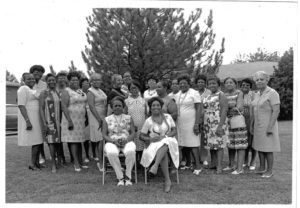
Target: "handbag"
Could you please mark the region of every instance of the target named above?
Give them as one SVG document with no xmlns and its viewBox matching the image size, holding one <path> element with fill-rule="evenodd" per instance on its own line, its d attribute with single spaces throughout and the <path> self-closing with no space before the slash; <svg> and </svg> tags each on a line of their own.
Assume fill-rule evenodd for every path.
<svg viewBox="0 0 300 208">
<path fill-rule="evenodd" d="M 230 120 L 230 127 L 231 129 L 244 128 L 246 127 L 245 119 L 244 117 L 238 109 L 237 110 L 239 114 L 240 115 L 237 115 L 233 116 Z"/>
</svg>

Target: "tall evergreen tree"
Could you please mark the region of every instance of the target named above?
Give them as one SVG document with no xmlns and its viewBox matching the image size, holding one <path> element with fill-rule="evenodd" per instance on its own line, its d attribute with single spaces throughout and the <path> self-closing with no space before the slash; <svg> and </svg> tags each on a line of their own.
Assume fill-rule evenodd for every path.
<svg viewBox="0 0 300 208">
<path fill-rule="evenodd" d="M 273 76 L 273 78 L 271 81 L 271 86 L 279 93 L 281 102 L 279 119 L 284 120 L 292 120 L 293 118 L 293 48 L 290 48 L 289 50 L 285 52 L 283 56 L 281 58 L 278 64 L 278 68 L 275 68 Z"/>
<path fill-rule="evenodd" d="M 195 72 L 209 72 L 214 73 L 222 62 L 222 54 L 224 51 L 224 39 L 223 39 L 220 51 L 212 50 L 216 35 L 213 31 L 212 27 L 213 23 L 213 15 L 211 10 L 205 21 L 205 28 L 200 28 L 199 23 L 202 12 L 199 8 L 190 14 L 188 18 L 184 18 L 184 9 L 146 9 L 94 9 L 92 15 L 87 18 L 88 26 L 86 35 L 88 44 L 82 54 L 83 59 L 87 65 L 88 71 L 94 71 L 107 74 L 116 73 L 122 73 L 128 70 L 132 73 L 134 78 L 139 79 L 143 84 L 149 74 L 159 77 L 170 76 L 178 71 Z"/>
</svg>

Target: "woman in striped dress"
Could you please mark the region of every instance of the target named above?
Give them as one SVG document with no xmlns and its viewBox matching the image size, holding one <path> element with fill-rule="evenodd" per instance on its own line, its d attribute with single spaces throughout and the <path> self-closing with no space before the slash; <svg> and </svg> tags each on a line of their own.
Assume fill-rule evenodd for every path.
<svg viewBox="0 0 300 208">
<path fill-rule="evenodd" d="M 229 161 L 229 165 L 223 170 L 233 170 L 232 174 L 239 174 L 243 173 L 243 167 L 245 155 L 245 150 L 247 149 L 248 145 L 247 128 L 245 127 L 234 129 L 229 125 L 229 140 L 228 147 Z M 240 112 L 243 112 L 243 93 L 239 90 L 236 89 L 237 85 L 237 81 L 234 78 L 228 77 L 224 80 L 225 90 L 225 95 L 228 100 L 228 107 L 229 107 L 228 111 L 227 116 L 229 120 L 235 116 L 240 115 Z M 235 171 L 234 163 L 236 152 L 237 154 L 237 167 Z"/>
</svg>

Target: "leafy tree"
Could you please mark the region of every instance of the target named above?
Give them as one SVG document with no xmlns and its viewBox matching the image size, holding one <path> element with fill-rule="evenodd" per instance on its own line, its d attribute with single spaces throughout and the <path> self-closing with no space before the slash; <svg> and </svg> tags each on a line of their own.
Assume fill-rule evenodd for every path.
<svg viewBox="0 0 300 208">
<path fill-rule="evenodd" d="M 93 14 L 87 18 L 88 26 L 86 35 L 88 44 L 82 52 L 82 57 L 87 66 L 88 71 L 95 71 L 104 74 L 108 77 L 113 73 L 117 73 L 121 74 L 126 71 L 130 71 L 135 79 L 139 79 L 142 84 L 150 74 L 160 78 L 168 76 L 173 76 L 178 71 L 194 72 L 195 73 L 204 72 L 215 73 L 222 62 L 222 55 L 224 51 L 224 37 L 222 42 L 221 49 L 217 51 L 212 49 L 216 35 L 213 31 L 212 27 L 213 23 L 213 17 L 212 10 L 204 22 L 205 28 L 200 27 L 199 23 L 202 12 L 201 8 L 190 13 L 188 18 L 184 18 L 184 9 L 147 9 L 93 9 Z"/>
<path fill-rule="evenodd" d="M 86 78 L 87 77 L 84 73 L 83 71 L 77 69 L 77 68 L 74 64 L 73 60 L 71 60 L 71 65 L 67 68 L 69 68 L 69 72 L 74 71 L 78 71 L 80 74 L 81 78 Z"/>
<path fill-rule="evenodd" d="M 15 76 L 15 75 L 11 73 L 7 70 L 6 71 L 6 81 L 8 82 L 19 83 L 19 82 Z"/>
<path fill-rule="evenodd" d="M 271 86 L 279 93 L 281 102 L 279 119 L 282 120 L 292 120 L 293 118 L 293 48 L 290 48 L 289 50 L 285 52 L 283 56 L 281 58 L 278 64 L 278 68 L 275 68 L 272 80 L 271 81 Z"/>
<path fill-rule="evenodd" d="M 55 75 L 57 74 L 55 70 L 54 69 L 53 65 L 51 65 L 49 66 L 50 70 L 50 74 L 51 73 Z"/>
<path fill-rule="evenodd" d="M 279 53 L 277 52 L 273 52 L 271 53 L 266 51 L 265 49 L 257 48 L 257 51 L 253 53 L 245 54 L 243 54 L 239 53 L 236 58 L 231 62 L 234 63 L 245 63 L 262 61 L 269 62 L 278 62 L 280 59 Z"/>
</svg>

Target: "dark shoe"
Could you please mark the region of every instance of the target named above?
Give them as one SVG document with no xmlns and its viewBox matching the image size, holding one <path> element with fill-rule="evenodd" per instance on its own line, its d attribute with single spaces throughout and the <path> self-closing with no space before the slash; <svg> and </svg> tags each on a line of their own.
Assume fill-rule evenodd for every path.
<svg viewBox="0 0 300 208">
<path fill-rule="evenodd" d="M 39 170 L 37 167 L 33 166 L 29 165 L 31 166 L 28 166 L 28 169 L 34 171 Z"/>
<path fill-rule="evenodd" d="M 171 189 L 171 182 L 167 183 L 165 183 L 164 186 L 164 191 L 165 193 L 169 193 Z"/>
<path fill-rule="evenodd" d="M 218 169 L 217 168 L 216 166 L 211 166 L 207 169 L 214 170 Z"/>
<path fill-rule="evenodd" d="M 256 174 L 263 174 L 267 171 L 265 170 L 261 170 L 257 169 L 259 170 L 255 171 Z"/>
</svg>

